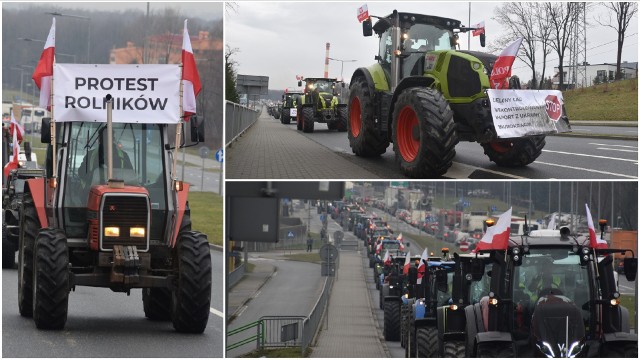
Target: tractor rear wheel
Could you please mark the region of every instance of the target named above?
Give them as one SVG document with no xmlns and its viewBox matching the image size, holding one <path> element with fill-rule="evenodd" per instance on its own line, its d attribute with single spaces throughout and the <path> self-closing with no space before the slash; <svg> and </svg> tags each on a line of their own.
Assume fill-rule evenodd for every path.
<svg viewBox="0 0 640 360">
<path fill-rule="evenodd" d="M 35 241 L 40 224 L 33 199 L 31 194 L 24 194 L 21 211 L 19 247 L 18 286 L 18 303 L 20 315 L 26 317 L 31 317 L 33 313 L 33 266 Z"/>
<path fill-rule="evenodd" d="M 438 347 L 437 329 L 431 325 L 427 327 L 421 327 L 417 329 L 416 340 L 417 358 L 432 358 L 437 357 Z"/>
<path fill-rule="evenodd" d="M 395 300 L 390 301 L 385 301 L 384 306 L 384 339 L 387 341 L 396 341 L 400 340 L 400 302 Z"/>
<path fill-rule="evenodd" d="M 466 345 L 465 341 L 448 341 L 444 343 L 444 358 L 464 358 L 466 349 L 465 350 Z"/>
<path fill-rule="evenodd" d="M 211 271 L 211 259 L 206 235 L 196 231 L 181 232 L 177 245 L 178 279 L 178 284 L 172 296 L 172 319 L 174 328 L 179 332 L 190 333 L 202 333 L 205 329 L 208 321 L 210 309 L 212 276 Z"/>
<path fill-rule="evenodd" d="M 347 106 L 338 106 L 337 109 L 337 119 L 335 122 L 336 126 L 336 130 L 340 131 L 338 132 L 343 132 L 347 131 L 348 110 Z"/>
<path fill-rule="evenodd" d="M 535 161 L 541 154 L 542 150 L 546 143 L 544 134 L 541 136 L 537 136 L 500 141 L 496 141 L 481 144 L 485 153 L 489 158 L 493 162 L 500 166 L 507 167 L 519 167 L 527 165 Z"/>
<path fill-rule="evenodd" d="M 364 78 L 358 78 L 350 85 L 347 128 L 349 144 L 354 154 L 364 157 L 371 157 L 378 156 L 386 152 L 389 142 L 388 136 L 377 129 L 374 122 L 374 113 L 373 96 Z"/>
<path fill-rule="evenodd" d="M 296 120 L 297 130 L 301 130 L 303 129 L 303 125 L 302 125 L 304 121 L 302 110 L 301 107 L 298 107 L 297 110 L 297 115 Z"/>
<path fill-rule="evenodd" d="M 66 236 L 62 229 L 46 228 L 40 230 L 36 239 L 34 262 L 33 309 L 33 318 L 38 329 L 47 329 L 58 330 L 64 328 L 67 319 L 69 290 L 69 256 Z"/>
<path fill-rule="evenodd" d="M 6 228 L 6 224 L 3 223 L 2 228 L 2 269 L 12 269 L 15 265 L 15 252 L 16 250 L 13 245 L 9 240 L 9 235 Z"/>
<path fill-rule="evenodd" d="M 315 117 L 314 108 L 310 106 L 306 107 L 303 107 L 302 111 L 303 113 L 303 121 L 302 128 L 303 132 L 307 133 L 311 133 L 314 131 L 314 127 Z"/>
<path fill-rule="evenodd" d="M 286 125 L 290 124 L 291 118 L 289 114 L 282 114 L 281 118 L 281 122 Z"/>
<path fill-rule="evenodd" d="M 166 321 L 171 320 L 171 314 L 172 304 L 171 306 L 172 295 L 171 291 L 166 288 L 143 288 L 142 291 L 143 306 L 145 315 L 149 320 L 156 321 Z"/>
<path fill-rule="evenodd" d="M 395 155 L 403 174 L 412 177 L 425 178 L 441 176 L 451 167 L 452 161 L 455 156 L 455 147 L 458 142 L 452 111 L 447 101 L 441 93 L 434 89 L 419 87 L 406 88 L 399 96 L 394 106 L 393 123 L 393 139 Z"/>
</svg>

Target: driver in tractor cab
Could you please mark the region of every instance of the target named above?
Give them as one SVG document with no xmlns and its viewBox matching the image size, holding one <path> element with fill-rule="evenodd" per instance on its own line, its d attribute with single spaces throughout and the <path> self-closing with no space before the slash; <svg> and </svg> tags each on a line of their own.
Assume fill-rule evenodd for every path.
<svg viewBox="0 0 640 360">
<path fill-rule="evenodd" d="M 105 169 L 107 165 L 107 157 L 106 134 L 106 127 L 102 127 L 98 136 L 98 144 L 87 152 L 84 158 L 78 171 L 82 186 L 85 191 L 94 183 L 94 177 L 96 176 L 96 170 Z M 122 149 L 122 144 L 118 143 L 114 141 L 112 146 L 113 160 L 113 168 L 128 169 L 134 169 L 127 152 Z M 97 173 L 100 177 L 99 182 L 105 184 L 108 179 L 104 178 L 107 176 L 106 171 Z"/>
</svg>

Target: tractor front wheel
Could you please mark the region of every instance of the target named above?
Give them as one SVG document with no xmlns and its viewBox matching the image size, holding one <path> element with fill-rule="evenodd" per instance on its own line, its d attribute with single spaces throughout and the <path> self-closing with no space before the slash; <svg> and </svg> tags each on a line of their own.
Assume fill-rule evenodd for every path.
<svg viewBox="0 0 640 360">
<path fill-rule="evenodd" d="M 10 269 L 14 267 L 15 263 L 15 250 L 14 245 L 10 242 L 9 238 L 10 236 L 6 228 L 6 224 L 3 223 L 2 228 L 2 269 Z"/>
<path fill-rule="evenodd" d="M 287 125 L 291 123 L 290 122 L 291 118 L 289 114 L 282 114 L 281 119 L 282 124 L 283 124 Z"/>
<path fill-rule="evenodd" d="M 431 325 L 427 327 L 421 327 L 417 329 L 416 340 L 417 358 L 432 358 L 437 357 L 438 347 L 438 342 L 437 329 Z"/>
<path fill-rule="evenodd" d="M 38 329 L 47 329 L 58 330 L 64 328 L 67 319 L 69 290 L 69 256 L 66 236 L 61 229 L 51 228 L 40 229 L 36 241 L 34 263 L 33 308 L 33 318 Z"/>
<path fill-rule="evenodd" d="M 519 167 L 527 165 L 535 161 L 540 155 L 546 143 L 544 135 L 531 137 L 489 142 L 481 144 L 485 153 L 489 158 L 493 162 L 500 166 L 507 167 Z"/>
<path fill-rule="evenodd" d="M 384 339 L 387 341 L 396 341 L 400 340 L 400 302 L 395 300 L 390 301 L 385 301 L 384 306 Z"/>
<path fill-rule="evenodd" d="M 335 121 L 336 127 L 335 127 L 337 131 L 342 132 L 343 132 L 347 131 L 348 113 L 348 109 L 346 105 L 342 105 L 337 107 L 337 120 Z"/>
<path fill-rule="evenodd" d="M 374 120 L 374 106 L 371 92 L 364 78 L 358 78 L 350 85 L 347 128 L 349 144 L 354 154 L 364 157 L 371 157 L 378 156 L 386 152 L 389 142 L 388 136 L 377 129 Z"/>
<path fill-rule="evenodd" d="M 190 333 L 203 333 L 208 321 L 210 309 L 212 276 L 211 271 L 211 258 L 209 250 L 209 245 L 205 234 L 195 231 L 180 232 L 177 248 L 178 276 L 178 283 L 172 297 L 172 319 L 174 328 L 179 332 Z"/>
<path fill-rule="evenodd" d="M 31 195 L 27 193 L 24 196 L 21 209 L 19 246 L 18 285 L 18 304 L 20 315 L 26 317 L 31 317 L 33 313 L 33 271 L 34 249 L 37 233 L 40 228 L 40 224 L 33 199 Z"/>
<path fill-rule="evenodd" d="M 166 321 L 171 320 L 171 314 L 172 304 L 171 306 L 172 295 L 171 291 L 166 288 L 143 288 L 142 291 L 143 306 L 145 315 L 149 320 L 156 321 Z"/>
<path fill-rule="evenodd" d="M 393 123 L 393 137 L 395 156 L 403 174 L 411 177 L 426 178 L 441 176 L 451 167 L 452 161 L 455 156 L 455 147 L 458 142 L 453 115 L 448 103 L 441 93 L 434 89 L 418 87 L 404 89 L 399 96 L 394 106 Z"/>
<path fill-rule="evenodd" d="M 303 107 L 302 111 L 303 115 L 303 119 L 302 128 L 303 132 L 307 133 L 311 133 L 314 131 L 314 127 L 315 117 L 314 108 L 310 106 L 306 107 Z"/>
<path fill-rule="evenodd" d="M 302 112 L 302 111 L 301 107 L 298 107 L 297 111 L 297 115 L 296 120 L 297 130 L 301 130 L 303 129 L 304 115 Z"/>
</svg>

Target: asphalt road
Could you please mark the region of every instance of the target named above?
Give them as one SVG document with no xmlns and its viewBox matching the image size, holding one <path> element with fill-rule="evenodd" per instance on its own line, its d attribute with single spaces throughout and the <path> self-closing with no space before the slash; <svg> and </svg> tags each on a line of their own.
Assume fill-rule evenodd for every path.
<svg viewBox="0 0 640 360">
<path fill-rule="evenodd" d="M 638 140 L 615 140 L 595 138 L 548 136 L 542 155 L 533 163 L 523 168 L 507 168 L 499 167 L 490 161 L 478 143 L 460 142 L 456 147 L 456 155 L 453 165 L 443 178 L 497 179 L 521 178 L 544 179 L 580 178 L 585 179 L 638 179 Z M 355 156 L 351 151 L 346 134 L 328 130 L 325 124 L 316 124 L 314 133 L 302 133 L 308 138 L 336 152 L 347 159 L 384 179 L 404 178 L 395 162 L 395 155 L 391 144 L 387 149 L 386 153 L 377 158 L 363 158 Z M 589 128 L 595 133 L 601 131 L 612 134 L 631 132 L 637 134 L 637 128 L 621 127 L 617 128 L 600 126 L 576 126 L 576 129 Z M 286 136 L 286 131 L 297 131 L 294 125 L 283 125 L 283 136 Z"/>
<path fill-rule="evenodd" d="M 68 318 L 65 329 L 61 331 L 38 331 L 32 319 L 21 317 L 18 312 L 17 297 L 17 269 L 3 269 L 2 286 L 2 357 L 33 357 L 38 358 L 61 357 L 116 357 L 127 358 L 150 357 L 192 357 L 219 358 L 223 356 L 223 338 L 224 334 L 223 309 L 223 257 L 221 252 L 212 251 L 212 293 L 211 310 L 207 327 L 204 333 L 199 335 L 181 334 L 174 331 L 171 322 L 155 322 L 145 319 L 143 311 L 141 289 L 133 290 L 128 298 L 124 293 L 115 293 L 108 289 L 87 287 L 79 287 L 70 294 Z"/>
<path fill-rule="evenodd" d="M 235 329 L 258 320 L 264 316 L 308 316 L 321 293 L 324 280 L 320 275 L 320 265 L 312 263 L 278 259 L 283 252 L 257 253 L 248 262 L 268 261 L 278 269 L 271 278 L 251 300 L 238 313 L 229 330 Z M 253 342 L 227 352 L 227 357 L 236 357 L 256 349 L 256 344 Z M 235 336 L 227 337 L 227 344 L 231 344 L 254 335 L 251 331 L 246 331 Z"/>
</svg>

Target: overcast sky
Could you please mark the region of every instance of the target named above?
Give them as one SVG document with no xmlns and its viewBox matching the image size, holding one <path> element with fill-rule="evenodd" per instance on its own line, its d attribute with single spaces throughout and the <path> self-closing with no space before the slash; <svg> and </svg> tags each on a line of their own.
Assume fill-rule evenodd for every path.
<svg viewBox="0 0 640 360">
<path fill-rule="evenodd" d="M 236 11 L 227 11 L 225 15 L 225 36 L 226 44 L 239 50 L 232 58 L 238 63 L 238 74 L 269 76 L 269 89 L 297 88 L 296 75 L 308 77 L 322 77 L 324 72 L 325 44 L 331 42 L 330 57 L 357 62 L 344 62 L 343 75 L 347 82 L 356 68 L 373 64 L 378 50 L 378 39 L 375 35 L 368 38 L 362 37 L 362 28 L 356 17 L 357 9 L 366 2 L 245 2 L 237 2 Z M 413 12 L 459 19 L 465 25 L 485 21 L 488 43 L 499 37 L 504 31 L 499 23 L 491 19 L 499 2 L 471 2 L 471 18 L 469 23 L 469 2 L 377 2 L 367 1 L 369 14 L 383 16 L 390 14 L 395 9 L 404 12 Z M 592 18 L 605 9 L 598 6 L 588 16 L 587 21 L 593 23 L 587 29 L 587 61 L 592 64 L 601 63 L 616 63 L 616 33 L 613 29 L 598 25 Z M 623 60 L 636 63 L 638 56 L 638 26 L 637 14 L 627 32 L 628 37 L 623 52 Z M 513 73 L 526 82 L 531 78 L 531 71 L 521 60 L 515 60 Z M 329 76 L 340 78 L 341 62 L 329 61 Z M 553 66 L 557 66 L 557 56 L 551 53 L 545 76 L 549 76 Z M 471 37 L 471 50 L 481 50 L 478 37 Z M 467 49 L 467 35 L 460 36 L 461 49 Z"/>
</svg>

